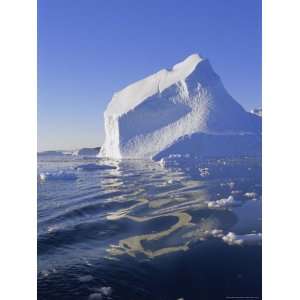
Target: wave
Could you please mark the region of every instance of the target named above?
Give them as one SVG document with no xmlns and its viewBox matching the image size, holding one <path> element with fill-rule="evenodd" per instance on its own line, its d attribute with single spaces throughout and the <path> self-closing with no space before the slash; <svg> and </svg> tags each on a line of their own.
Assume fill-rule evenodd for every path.
<svg viewBox="0 0 300 300">
<path fill-rule="evenodd" d="M 104 170 L 109 170 L 116 169 L 116 167 L 115 166 L 105 165 L 101 165 L 93 163 L 89 163 L 87 164 L 83 164 L 76 167 L 77 170 L 87 171 Z"/>
<path fill-rule="evenodd" d="M 77 177 L 76 173 L 68 171 L 57 171 L 53 172 L 50 172 L 40 173 L 38 177 L 39 180 L 41 181 L 58 180 L 76 180 L 77 178 Z"/>
</svg>

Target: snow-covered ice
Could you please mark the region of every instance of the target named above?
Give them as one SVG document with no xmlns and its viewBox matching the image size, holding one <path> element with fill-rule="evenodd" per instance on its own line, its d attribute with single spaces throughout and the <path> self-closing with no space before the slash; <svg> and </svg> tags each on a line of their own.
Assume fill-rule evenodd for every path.
<svg viewBox="0 0 300 300">
<path fill-rule="evenodd" d="M 158 160 L 169 155 L 176 154 L 224 155 L 249 155 L 260 152 L 261 138 L 261 118 L 244 110 L 229 94 L 224 87 L 219 77 L 213 70 L 207 58 L 200 57 L 198 54 L 194 54 L 177 64 L 170 70 L 164 69 L 144 79 L 130 85 L 124 89 L 114 94 L 104 114 L 105 130 L 105 140 L 99 156 L 115 158 L 153 158 Z"/>
</svg>

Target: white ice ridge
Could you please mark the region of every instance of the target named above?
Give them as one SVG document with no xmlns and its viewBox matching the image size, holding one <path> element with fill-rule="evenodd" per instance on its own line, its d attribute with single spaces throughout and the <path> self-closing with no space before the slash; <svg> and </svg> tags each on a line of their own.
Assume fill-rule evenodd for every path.
<svg viewBox="0 0 300 300">
<path fill-rule="evenodd" d="M 99 156 L 115 158 L 152 158 L 163 152 L 167 155 L 166 150 L 180 142 L 179 150 L 189 154 L 189 149 L 185 149 L 195 141 L 196 145 L 205 143 L 206 135 L 251 135 L 260 133 L 260 118 L 245 111 L 228 93 L 223 86 L 219 77 L 213 70 L 208 60 L 201 57 L 197 54 L 193 54 L 169 70 L 164 69 L 144 79 L 130 85 L 113 96 L 104 114 L 105 130 L 105 140 Z M 193 141 L 189 140 L 186 146 L 183 138 L 192 136 Z M 192 134 L 204 134 L 200 138 Z M 227 144 L 228 138 L 221 142 Z M 214 139 L 212 145 L 216 145 Z M 200 153 L 202 149 L 197 149 Z"/>
<path fill-rule="evenodd" d="M 184 80 L 187 76 L 191 74 L 199 62 L 203 60 L 198 54 L 193 54 L 186 59 L 182 62 L 174 65 L 171 71 L 164 69 L 156 73 L 134 83 L 125 88 L 119 92 L 115 93 L 112 99 L 107 108 L 106 113 L 107 115 L 111 115 L 118 116 L 124 114 L 133 109 L 143 102 L 146 99 L 158 93 L 162 93 L 164 90 L 180 80 Z"/>
</svg>

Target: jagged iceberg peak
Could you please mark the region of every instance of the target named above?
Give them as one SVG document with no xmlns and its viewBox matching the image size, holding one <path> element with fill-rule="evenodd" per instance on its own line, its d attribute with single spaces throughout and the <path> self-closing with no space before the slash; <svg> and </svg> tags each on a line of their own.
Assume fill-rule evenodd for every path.
<svg viewBox="0 0 300 300">
<path fill-rule="evenodd" d="M 192 152 L 181 140 L 187 136 L 193 136 L 193 140 L 201 138 L 201 142 L 189 141 L 187 145 L 204 145 L 203 135 L 227 135 L 260 134 L 261 126 L 261 119 L 254 115 L 245 111 L 229 94 L 224 87 L 219 77 L 214 71 L 207 59 L 201 57 L 197 54 L 193 54 L 174 66 L 171 70 L 164 69 L 130 85 L 114 95 L 104 114 L 105 130 L 105 140 L 99 156 L 118 158 L 151 158 L 159 156 L 159 153 L 166 153 L 166 149 L 178 149 L 174 145 L 180 143 L 180 151 L 187 153 Z"/>
<path fill-rule="evenodd" d="M 107 108 L 106 112 L 107 114 L 118 115 L 123 114 L 127 112 L 137 106 L 146 99 L 157 93 L 162 93 L 166 89 L 177 82 L 183 80 L 189 76 L 195 69 L 198 64 L 205 59 L 198 54 L 192 54 L 185 59 L 181 62 L 175 64 L 171 70 L 163 69 L 154 74 L 149 76 L 130 85 L 118 92 L 114 94 L 112 99 Z"/>
</svg>

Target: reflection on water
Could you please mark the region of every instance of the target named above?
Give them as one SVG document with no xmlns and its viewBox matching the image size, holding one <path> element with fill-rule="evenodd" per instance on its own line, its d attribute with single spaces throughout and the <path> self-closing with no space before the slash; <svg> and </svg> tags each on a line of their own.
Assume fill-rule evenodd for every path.
<svg viewBox="0 0 300 300">
<path fill-rule="evenodd" d="M 114 299 L 176 299 L 184 295 L 190 299 L 200 299 L 199 295 L 206 296 L 210 299 L 224 299 L 226 293 L 247 292 L 252 294 L 247 296 L 260 296 L 260 263 L 261 201 L 261 168 L 260 161 L 251 158 L 235 159 L 193 160 L 183 157 L 171 158 L 158 162 L 133 160 L 115 161 L 70 156 L 39 158 L 38 172 L 48 175 L 38 179 L 38 286 L 40 299 L 88 299 L 93 294 Z M 173 269 L 184 260 L 189 269 L 190 276 L 198 276 L 200 281 L 194 287 L 194 278 L 187 282 L 183 279 L 182 286 L 174 287 L 172 293 L 157 285 L 154 275 L 165 287 L 172 286 L 172 282 L 183 275 Z M 245 262 L 240 275 L 247 280 L 247 284 L 241 279 L 235 279 L 235 266 L 242 260 L 256 260 L 256 267 Z M 221 281 L 214 284 L 219 287 L 218 291 L 211 291 L 211 283 L 206 276 L 216 281 L 222 273 L 231 283 Z M 75 180 L 65 180 L 72 177 L 51 177 L 52 173 L 61 171 L 77 175 Z M 111 289 L 109 296 L 98 290 L 108 285 Z M 208 262 L 215 275 L 206 270 Z M 217 266 L 215 261 L 223 257 L 221 265 Z M 169 275 L 161 277 L 156 272 Z M 230 268 L 224 273 L 226 267 Z"/>
</svg>

